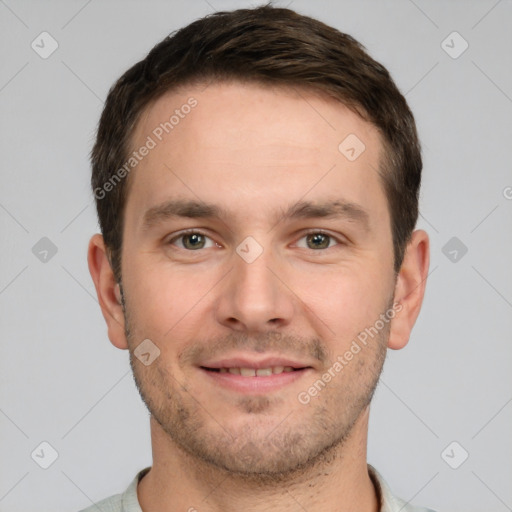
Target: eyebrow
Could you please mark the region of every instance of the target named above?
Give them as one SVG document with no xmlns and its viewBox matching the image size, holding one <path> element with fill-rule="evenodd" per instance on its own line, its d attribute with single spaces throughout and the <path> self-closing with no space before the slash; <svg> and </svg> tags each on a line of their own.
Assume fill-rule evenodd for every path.
<svg viewBox="0 0 512 512">
<path fill-rule="evenodd" d="M 370 228 L 370 217 L 367 211 L 359 205 L 341 199 L 317 202 L 300 201 L 290 206 L 286 209 L 280 208 L 276 213 L 274 225 L 284 220 L 323 218 L 339 218 L 357 222 L 367 232 Z M 147 230 L 167 220 L 175 218 L 214 219 L 226 220 L 232 216 L 229 211 L 219 205 L 192 200 L 173 199 L 148 209 L 143 216 L 143 229 Z"/>
</svg>

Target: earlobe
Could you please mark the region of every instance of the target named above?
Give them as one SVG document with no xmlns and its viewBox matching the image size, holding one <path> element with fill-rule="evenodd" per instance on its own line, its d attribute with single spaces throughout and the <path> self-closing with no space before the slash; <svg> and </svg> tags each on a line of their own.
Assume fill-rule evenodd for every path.
<svg viewBox="0 0 512 512">
<path fill-rule="evenodd" d="M 109 338 L 112 344 L 118 348 L 127 350 L 128 346 L 125 334 L 124 317 L 121 293 L 119 285 L 115 280 L 114 276 L 107 253 L 103 238 L 100 234 L 95 234 L 91 239 L 89 243 L 88 254 L 88 262 L 89 270 L 95 286 L 99 304 L 103 315 L 107 324 Z"/>
<path fill-rule="evenodd" d="M 406 249 L 403 262 L 396 280 L 394 302 L 401 306 L 400 310 L 392 321 L 388 344 L 391 349 L 401 349 L 408 343 L 412 329 L 419 314 L 424 297 L 430 258 L 428 234 L 422 230 L 417 230 L 412 233 L 411 239 Z"/>
</svg>

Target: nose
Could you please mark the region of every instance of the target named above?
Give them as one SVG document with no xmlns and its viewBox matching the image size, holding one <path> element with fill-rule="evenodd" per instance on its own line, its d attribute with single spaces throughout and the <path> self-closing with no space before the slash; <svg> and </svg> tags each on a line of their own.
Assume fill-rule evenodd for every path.
<svg viewBox="0 0 512 512">
<path fill-rule="evenodd" d="M 237 254 L 233 254 L 234 266 L 228 274 L 218 297 L 216 312 L 218 322 L 234 330 L 248 332 L 255 334 L 285 327 L 290 324 L 294 311 L 294 294 L 287 285 L 285 276 L 272 256 L 270 249 L 264 249 L 262 254 L 255 260 L 251 262 L 245 260 Z"/>
</svg>

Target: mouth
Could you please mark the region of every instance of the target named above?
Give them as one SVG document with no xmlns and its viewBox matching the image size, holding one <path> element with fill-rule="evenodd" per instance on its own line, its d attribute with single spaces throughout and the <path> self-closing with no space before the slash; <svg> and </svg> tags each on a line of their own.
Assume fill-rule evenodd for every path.
<svg viewBox="0 0 512 512">
<path fill-rule="evenodd" d="M 304 370 L 307 367 L 301 368 L 296 368 L 289 366 L 271 366 L 266 368 L 242 367 L 224 367 L 216 368 L 200 367 L 207 371 L 216 372 L 222 374 L 228 373 L 234 375 L 240 375 L 243 377 L 268 377 L 272 375 L 278 375 L 284 372 L 288 373 L 289 372 Z"/>
<path fill-rule="evenodd" d="M 312 366 L 299 362 L 281 358 L 269 358 L 259 361 L 242 358 L 232 358 L 214 362 L 206 362 L 198 367 L 214 384 L 241 393 L 262 394 L 277 390 L 289 385 L 313 371 Z"/>
</svg>

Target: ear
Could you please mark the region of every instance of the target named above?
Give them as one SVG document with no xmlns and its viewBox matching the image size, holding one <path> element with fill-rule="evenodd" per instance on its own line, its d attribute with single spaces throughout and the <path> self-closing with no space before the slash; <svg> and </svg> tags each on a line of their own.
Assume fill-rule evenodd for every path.
<svg viewBox="0 0 512 512">
<path fill-rule="evenodd" d="M 415 230 L 412 235 L 411 239 L 407 246 L 403 262 L 396 280 L 394 302 L 398 304 L 396 316 L 392 319 L 388 345 L 392 349 L 401 349 L 408 343 L 412 329 L 415 323 L 420 311 L 425 291 L 430 259 L 429 240 L 427 233 L 422 230 Z"/>
<path fill-rule="evenodd" d="M 100 234 L 96 234 L 90 239 L 88 250 L 88 262 L 89 270 L 95 286 L 99 303 L 108 328 L 108 335 L 110 340 L 113 345 L 120 349 L 127 349 L 128 346 L 125 334 L 124 316 L 121 301 L 121 295 L 119 285 L 115 280 L 114 276 L 107 253 L 103 238 Z"/>
</svg>

